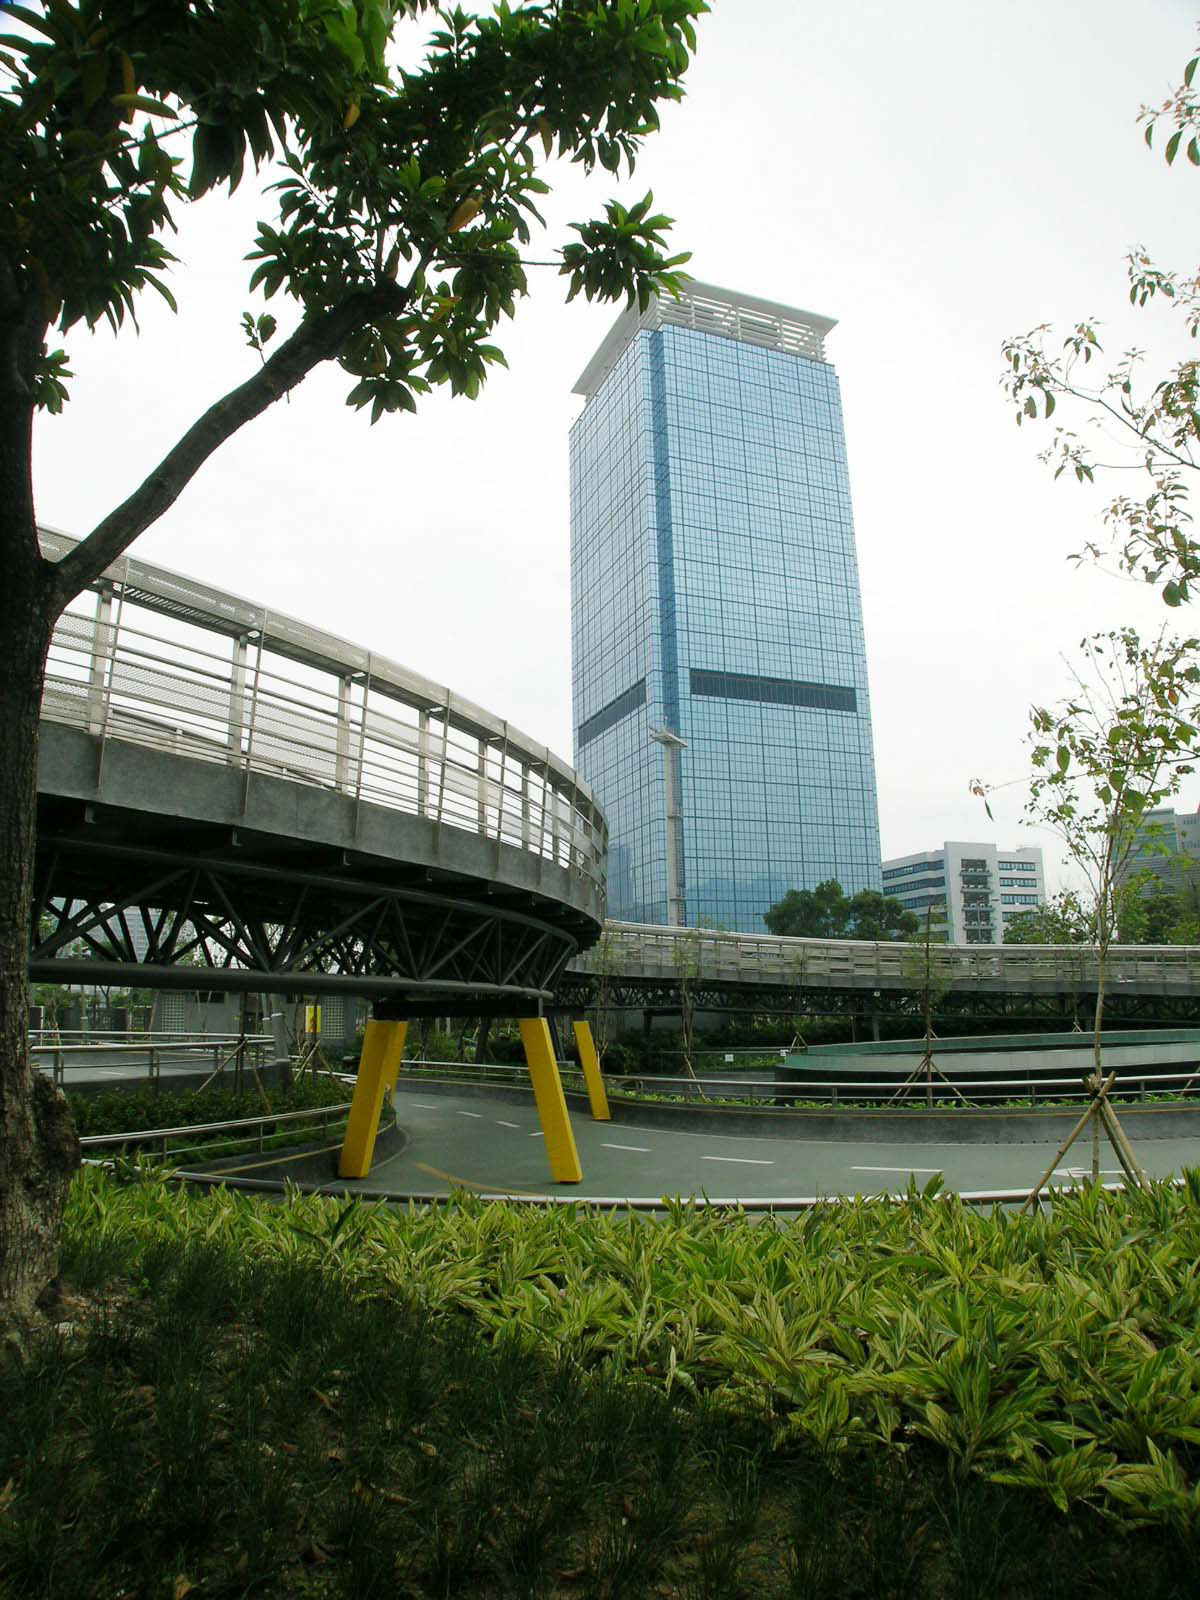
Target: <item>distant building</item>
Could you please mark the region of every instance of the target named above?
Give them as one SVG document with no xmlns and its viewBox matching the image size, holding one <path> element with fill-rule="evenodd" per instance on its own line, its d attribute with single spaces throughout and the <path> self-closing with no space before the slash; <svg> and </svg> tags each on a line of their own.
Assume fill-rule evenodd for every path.
<svg viewBox="0 0 1200 1600">
<path fill-rule="evenodd" d="M 1146 893 L 1165 891 L 1175 893 L 1187 891 L 1200 897 L 1200 811 L 1179 813 L 1171 808 L 1160 808 L 1146 813 L 1136 846 L 1122 873 L 1122 881 L 1126 882 L 1145 872 L 1151 873 L 1158 883 L 1147 881 L 1145 888 Z"/>
<path fill-rule="evenodd" d="M 833 319 L 691 281 L 677 301 L 666 295 L 620 315 L 575 386 L 586 402 L 571 434 L 571 566 L 575 764 L 603 804 L 609 827 L 608 909 L 613 917 L 653 923 L 679 921 L 761 932 L 763 913 L 786 893 L 836 877 L 848 894 L 880 886 L 876 786 L 860 595 L 838 379 L 823 350 Z"/>
<path fill-rule="evenodd" d="M 919 917 L 923 931 L 928 910 L 932 934 L 937 938 L 953 944 L 1002 944 L 1006 923 L 1044 903 L 1046 896 L 1041 848 L 1000 850 L 993 844 L 946 841 L 941 848 L 885 860 L 882 865 L 883 894 L 896 898 Z"/>
</svg>

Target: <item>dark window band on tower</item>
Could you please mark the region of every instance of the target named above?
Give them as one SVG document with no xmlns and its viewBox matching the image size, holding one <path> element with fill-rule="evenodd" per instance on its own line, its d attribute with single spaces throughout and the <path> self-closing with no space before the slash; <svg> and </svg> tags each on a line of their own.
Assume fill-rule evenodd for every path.
<svg viewBox="0 0 1200 1600">
<path fill-rule="evenodd" d="M 858 711 L 856 689 L 849 687 L 736 673 L 703 670 L 692 668 L 690 672 L 690 691 L 694 695 L 751 701 L 770 704 L 853 713 Z"/>
<path fill-rule="evenodd" d="M 582 747 L 616 724 L 633 711 L 646 703 L 646 687 L 644 677 L 606 705 L 580 725 L 577 731 L 577 746 Z"/>
</svg>

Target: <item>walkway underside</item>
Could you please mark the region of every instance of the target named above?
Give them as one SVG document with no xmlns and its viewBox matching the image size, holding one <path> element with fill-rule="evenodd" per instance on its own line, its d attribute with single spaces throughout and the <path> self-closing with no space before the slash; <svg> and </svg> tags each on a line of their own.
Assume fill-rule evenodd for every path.
<svg viewBox="0 0 1200 1600">
<path fill-rule="evenodd" d="M 267 992 L 344 992 L 381 999 L 402 997 L 475 1011 L 494 1005 L 528 1012 L 530 1003 L 549 999 L 556 976 L 587 932 L 564 908 L 531 895 L 429 868 L 414 868 L 356 851 L 323 849 L 293 838 L 124 811 L 110 806 L 43 799 L 39 819 L 35 920 L 29 972 L 35 981 L 134 984 L 151 987 Z"/>
</svg>

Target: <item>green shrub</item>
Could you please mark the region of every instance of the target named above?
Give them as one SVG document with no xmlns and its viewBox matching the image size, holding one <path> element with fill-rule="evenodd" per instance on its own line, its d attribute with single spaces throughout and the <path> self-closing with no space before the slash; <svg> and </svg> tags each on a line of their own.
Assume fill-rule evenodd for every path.
<svg viewBox="0 0 1200 1600">
<path fill-rule="evenodd" d="M 200 1091 L 154 1090 L 148 1086 L 90 1094 L 67 1090 L 67 1097 L 77 1130 L 83 1136 L 235 1120 L 259 1116 L 269 1111 L 284 1112 L 344 1103 L 351 1097 L 351 1086 L 325 1079 L 305 1076 L 288 1088 L 264 1086 L 263 1094 L 251 1086 L 239 1094 L 227 1089 L 211 1088 Z"/>
</svg>

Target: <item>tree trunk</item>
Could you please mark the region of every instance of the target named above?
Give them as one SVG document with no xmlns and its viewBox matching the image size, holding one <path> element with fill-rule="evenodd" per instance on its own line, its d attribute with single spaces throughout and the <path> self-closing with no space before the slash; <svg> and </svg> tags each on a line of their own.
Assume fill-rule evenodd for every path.
<svg viewBox="0 0 1200 1600">
<path fill-rule="evenodd" d="M 65 1100 L 42 1073 L 32 1069 L 28 1048 L 28 968 L 36 814 L 36 767 L 38 724 L 46 653 L 53 624 L 45 573 L 31 525 L 7 529 L 2 552 L 5 569 L 0 591 L 0 634 L 5 646 L 0 672 L 0 1326 L 17 1326 L 32 1319 L 38 1299 L 56 1273 L 60 1222 L 70 1178 L 79 1162 L 79 1145 Z M 13 500 L 0 501 L 6 515 Z"/>
</svg>

